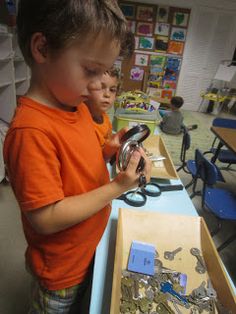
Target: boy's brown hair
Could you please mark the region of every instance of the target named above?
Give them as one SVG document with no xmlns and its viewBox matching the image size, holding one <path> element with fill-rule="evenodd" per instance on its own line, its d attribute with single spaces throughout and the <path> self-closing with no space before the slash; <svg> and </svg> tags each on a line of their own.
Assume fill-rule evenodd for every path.
<svg viewBox="0 0 236 314">
<path fill-rule="evenodd" d="M 51 52 L 56 53 L 65 47 L 73 41 L 78 39 L 82 40 L 90 35 L 95 36 L 103 30 L 112 40 L 116 40 L 121 43 L 121 53 L 124 48 L 124 43 L 127 39 L 127 27 L 125 18 L 118 5 L 116 0 L 28 0 L 20 0 L 18 5 L 17 24 L 18 41 L 23 55 L 28 65 L 33 65 L 33 60 L 30 47 L 31 38 L 34 33 L 39 32 L 45 36 L 47 43 L 47 47 Z"/>
<path fill-rule="evenodd" d="M 179 109 L 180 108 L 181 108 L 184 103 L 184 101 L 182 97 L 178 96 L 174 96 L 173 98 L 172 96 L 170 103 L 171 101 L 171 105 L 175 106 L 174 107 Z"/>
</svg>

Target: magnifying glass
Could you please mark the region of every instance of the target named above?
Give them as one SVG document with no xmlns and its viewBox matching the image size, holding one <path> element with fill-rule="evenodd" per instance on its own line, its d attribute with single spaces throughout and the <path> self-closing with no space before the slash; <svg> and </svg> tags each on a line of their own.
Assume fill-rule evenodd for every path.
<svg viewBox="0 0 236 314">
<path fill-rule="evenodd" d="M 126 169 L 132 154 L 132 153 L 140 147 L 142 142 L 148 137 L 150 133 L 150 129 L 146 126 L 148 125 L 140 124 L 142 125 L 137 125 L 124 134 L 121 139 L 122 144 L 116 155 L 116 162 L 117 166 L 120 171 L 124 171 Z M 137 167 L 137 172 L 141 172 L 144 168 L 145 164 L 144 158 L 142 156 Z"/>
<path fill-rule="evenodd" d="M 124 194 L 123 194 L 119 197 L 116 199 L 122 200 L 126 203 L 131 206 L 138 207 L 144 206 L 147 200 L 147 196 L 156 197 L 160 196 L 162 192 L 173 191 L 179 190 L 183 190 L 183 186 L 182 184 L 176 185 L 159 185 L 155 183 L 151 182 L 145 185 L 145 186 L 141 188 L 141 191 L 130 191 Z"/>
<path fill-rule="evenodd" d="M 128 163 L 127 164 L 125 157 L 130 159 L 130 154 L 132 154 L 133 150 L 134 147 L 138 148 L 145 139 L 149 136 L 151 131 L 150 130 L 147 125 L 143 124 L 139 124 L 133 127 L 124 134 L 120 140 L 122 145 L 117 153 L 117 154 L 112 156 L 110 162 L 111 166 L 115 161 L 117 161 L 117 165 L 119 170 L 123 170 L 123 160 L 126 168 Z M 144 163 L 144 159 L 143 161 L 141 157 L 140 163 Z M 142 166 L 139 168 L 144 168 L 144 164 L 143 167 Z M 124 149 L 126 151 L 123 153 Z M 124 143 L 129 142 L 126 144 Z"/>
</svg>

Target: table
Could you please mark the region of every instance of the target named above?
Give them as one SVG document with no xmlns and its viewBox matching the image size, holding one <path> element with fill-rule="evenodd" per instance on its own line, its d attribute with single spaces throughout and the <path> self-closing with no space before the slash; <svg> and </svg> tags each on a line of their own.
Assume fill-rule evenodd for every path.
<svg viewBox="0 0 236 314">
<path fill-rule="evenodd" d="M 115 254 L 116 232 L 118 217 L 118 212 L 119 208 L 134 208 L 119 200 L 114 200 L 112 203 L 112 210 L 108 224 L 103 236 L 97 248 L 95 259 L 93 283 L 91 301 L 90 314 L 110 314 L 110 306 L 112 286 L 113 270 L 113 266 Z M 191 215 L 196 216 L 198 215 L 185 189 L 179 191 L 164 192 L 158 197 L 148 197 L 147 203 L 143 207 L 135 208 L 138 210 L 147 210 L 186 215 Z M 170 180 L 171 184 L 181 184 L 181 180 Z"/>
<path fill-rule="evenodd" d="M 211 160 L 214 164 L 216 160 L 223 145 L 224 145 L 236 154 L 236 129 L 229 128 L 215 127 L 211 127 L 211 131 L 218 137 L 220 141 L 218 145 L 215 153 Z"/>
</svg>

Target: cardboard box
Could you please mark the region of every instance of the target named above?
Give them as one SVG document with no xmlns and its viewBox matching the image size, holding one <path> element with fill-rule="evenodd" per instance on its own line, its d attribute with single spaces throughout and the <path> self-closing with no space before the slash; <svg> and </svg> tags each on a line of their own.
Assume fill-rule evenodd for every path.
<svg viewBox="0 0 236 314">
<path fill-rule="evenodd" d="M 161 137 L 157 135 L 151 135 L 145 140 L 143 144 L 146 149 L 151 153 L 156 156 L 164 156 L 166 159 L 162 161 L 155 163 L 154 161 L 153 165 L 151 175 L 153 178 L 170 179 L 179 179 L 178 175 L 175 169 L 174 165 L 168 152 Z"/>
<path fill-rule="evenodd" d="M 191 293 L 191 291 L 199 286 L 205 280 L 210 277 L 212 283 L 214 288 L 217 292 L 218 298 L 223 305 L 234 313 L 236 313 L 236 303 L 232 288 L 230 284 L 216 249 L 203 218 L 199 217 L 185 216 L 144 211 L 146 212 L 127 209 L 120 209 L 117 231 L 116 250 L 113 278 L 112 297 L 110 313 L 115 314 L 120 313 L 119 309 L 121 293 L 121 273 L 123 269 L 127 269 L 127 265 L 131 244 L 133 240 L 141 241 L 154 244 L 165 267 L 187 274 L 187 294 Z M 208 272 L 204 274 L 200 274 L 195 271 L 196 262 L 196 258 L 190 254 L 190 250 L 193 246 L 200 249 L 204 257 Z M 180 246 L 184 249 L 178 253 L 173 261 L 165 260 L 163 257 L 166 250 L 171 251 Z M 182 313 L 189 313 L 189 310 L 181 307 Z"/>
</svg>

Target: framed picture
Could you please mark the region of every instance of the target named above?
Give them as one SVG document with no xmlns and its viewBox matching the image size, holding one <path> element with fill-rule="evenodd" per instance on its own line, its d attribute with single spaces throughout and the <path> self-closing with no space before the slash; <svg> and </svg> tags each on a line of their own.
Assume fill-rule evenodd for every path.
<svg viewBox="0 0 236 314">
<path fill-rule="evenodd" d="M 171 34 L 170 39 L 176 41 L 180 41 L 184 42 L 186 40 L 186 36 L 187 30 L 183 28 L 172 27 L 171 32 Z"/>
<path fill-rule="evenodd" d="M 149 59 L 149 55 L 145 54 L 137 54 L 139 53 L 135 54 L 135 65 L 138 66 L 147 66 L 148 64 Z"/>
<path fill-rule="evenodd" d="M 159 67 L 163 68 L 165 64 L 166 58 L 165 56 L 155 55 L 151 55 L 150 58 L 150 66 L 153 67 Z"/>
<path fill-rule="evenodd" d="M 164 71 L 163 67 L 155 66 L 151 66 L 150 69 L 150 74 L 158 75 L 161 76 L 159 75 L 164 75 Z"/>
<path fill-rule="evenodd" d="M 158 6 L 156 20 L 158 22 L 166 22 L 168 21 L 169 7 L 167 6 Z"/>
<path fill-rule="evenodd" d="M 184 44 L 183 42 L 177 41 L 170 41 L 168 45 L 167 53 L 168 52 L 170 54 L 182 55 L 183 54 Z"/>
<path fill-rule="evenodd" d="M 144 69 L 142 69 L 138 67 L 132 67 L 131 71 L 130 72 L 130 79 L 136 81 L 142 81 L 144 76 Z"/>
<path fill-rule="evenodd" d="M 171 99 L 173 94 L 173 90 L 169 89 L 167 90 L 163 89 L 161 95 L 162 98 Z"/>
<path fill-rule="evenodd" d="M 155 45 L 155 50 L 158 52 L 166 52 L 168 48 L 168 37 L 158 35 L 156 36 Z"/>
<path fill-rule="evenodd" d="M 139 37 L 139 44 L 138 48 L 141 49 L 147 49 L 152 50 L 154 46 L 154 38 L 148 37 Z"/>
<path fill-rule="evenodd" d="M 163 85 L 162 85 L 164 89 L 176 89 L 177 85 L 177 84 L 176 80 L 164 80 L 163 83 Z"/>
<path fill-rule="evenodd" d="M 187 27 L 189 18 L 189 13 L 182 12 L 180 11 L 176 11 L 175 13 L 174 11 L 172 25 L 184 27 Z"/>
<path fill-rule="evenodd" d="M 143 21 L 152 22 L 154 18 L 154 7 L 150 6 L 143 6 L 139 5 L 141 6 L 137 6 L 137 10 L 136 19 L 139 20 Z"/>
<path fill-rule="evenodd" d="M 168 84 L 170 84 L 169 81 L 173 81 L 176 82 L 179 74 L 181 63 L 181 59 L 176 57 L 168 57 L 166 63 L 166 65 L 164 77 L 164 82 L 167 81 L 168 81 Z"/>
<path fill-rule="evenodd" d="M 158 22 L 155 24 L 155 28 L 154 33 L 158 35 L 167 36 L 169 36 L 169 31 L 170 25 L 166 23 L 162 23 Z"/>
<path fill-rule="evenodd" d="M 133 33 L 135 33 L 136 27 L 136 22 L 132 20 L 127 20 L 127 24 L 128 30 L 132 32 Z"/>
<path fill-rule="evenodd" d="M 136 31 L 137 35 L 146 36 L 152 36 L 153 34 L 153 24 L 151 23 L 139 22 L 137 23 L 137 27 Z"/>
<path fill-rule="evenodd" d="M 135 19 L 135 5 L 131 4 L 128 4 L 122 3 L 118 6 L 120 6 L 120 8 L 127 19 Z"/>
</svg>

